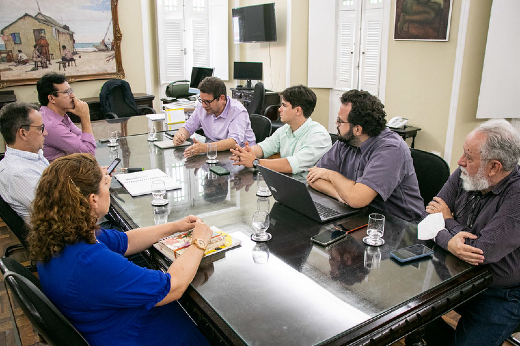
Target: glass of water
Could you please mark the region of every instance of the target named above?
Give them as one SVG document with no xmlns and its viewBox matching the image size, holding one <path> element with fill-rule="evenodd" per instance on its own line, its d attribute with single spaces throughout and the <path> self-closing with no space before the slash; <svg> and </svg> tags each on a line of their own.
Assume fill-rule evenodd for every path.
<svg viewBox="0 0 520 346">
<path fill-rule="evenodd" d="M 155 141 L 157 140 L 156 133 L 156 129 L 154 125 L 150 125 L 148 128 L 148 141 Z"/>
<path fill-rule="evenodd" d="M 118 131 L 109 131 L 109 142 L 108 146 L 113 147 L 117 146 L 118 144 L 117 142 L 119 138 L 119 134 Z"/>
<path fill-rule="evenodd" d="M 217 144 L 213 143 L 208 143 L 207 146 L 207 158 L 206 163 L 210 164 L 214 164 L 218 163 L 218 160 L 216 160 L 217 156 Z"/>
<path fill-rule="evenodd" d="M 266 232 L 270 224 L 270 220 L 269 213 L 262 211 L 257 211 L 253 213 L 252 221 L 252 225 L 254 230 L 254 233 L 251 238 L 252 240 L 260 242 L 267 241 L 271 239 L 271 234 Z"/>
<path fill-rule="evenodd" d="M 169 200 L 163 198 L 166 193 L 166 189 L 164 180 L 160 179 L 157 179 L 152 181 L 151 186 L 151 190 L 153 198 L 151 204 L 155 206 L 162 206 L 168 204 Z"/>
<path fill-rule="evenodd" d="M 382 246 L 385 242 L 382 238 L 384 234 L 385 220 L 385 216 L 381 214 L 377 213 L 371 213 L 369 216 L 367 231 L 367 236 L 363 238 L 363 243 L 364 241 L 367 245 L 374 246 Z"/>
</svg>

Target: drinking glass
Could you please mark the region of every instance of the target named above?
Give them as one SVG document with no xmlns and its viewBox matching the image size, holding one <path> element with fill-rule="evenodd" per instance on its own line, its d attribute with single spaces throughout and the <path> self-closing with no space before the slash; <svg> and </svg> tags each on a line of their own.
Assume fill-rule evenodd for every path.
<svg viewBox="0 0 520 346">
<path fill-rule="evenodd" d="M 265 231 L 269 228 L 270 222 L 270 218 L 268 212 L 259 211 L 253 212 L 252 222 L 252 226 L 254 230 L 254 233 L 251 238 L 252 240 L 261 242 L 270 240 L 272 235 Z"/>
<path fill-rule="evenodd" d="M 218 160 L 216 160 L 217 154 L 217 145 L 214 143 L 208 143 L 207 146 L 207 158 L 206 163 L 211 164 L 219 163 L 218 162 Z"/>
<path fill-rule="evenodd" d="M 268 197 L 272 195 L 270 190 L 265 181 L 260 173 L 258 173 L 257 176 L 257 190 L 256 195 L 260 197 Z"/>
<path fill-rule="evenodd" d="M 168 208 L 164 206 L 154 206 L 153 210 L 154 214 L 154 222 L 157 226 L 159 224 L 163 224 L 167 223 L 168 217 Z"/>
<path fill-rule="evenodd" d="M 156 129 L 154 125 L 150 125 L 148 128 L 148 141 L 155 141 L 157 140 L 156 133 Z"/>
<path fill-rule="evenodd" d="M 365 248 L 364 257 L 364 267 L 368 269 L 376 269 L 380 267 L 381 259 L 381 252 L 379 248 L 377 247 L 369 246 Z"/>
<path fill-rule="evenodd" d="M 252 251 L 252 253 L 253 261 L 258 264 L 264 264 L 268 262 L 269 257 L 270 253 L 267 244 L 263 243 L 257 243 L 254 247 Z"/>
<path fill-rule="evenodd" d="M 114 147 L 119 145 L 118 144 L 117 142 L 119 138 L 119 134 L 118 131 L 109 131 L 109 142 L 111 142 L 107 145 L 110 147 Z"/>
<path fill-rule="evenodd" d="M 168 204 L 168 200 L 163 198 L 166 192 L 165 181 L 161 179 L 157 179 L 152 181 L 151 186 L 151 190 L 153 198 L 151 204 L 155 206 L 162 206 Z"/>
<path fill-rule="evenodd" d="M 363 243 L 364 241 L 367 245 L 376 246 L 380 246 L 384 244 L 384 239 L 382 239 L 384 233 L 385 221 L 385 216 L 381 214 L 377 213 L 371 213 L 369 216 L 367 231 L 367 236 L 363 238 Z"/>
</svg>

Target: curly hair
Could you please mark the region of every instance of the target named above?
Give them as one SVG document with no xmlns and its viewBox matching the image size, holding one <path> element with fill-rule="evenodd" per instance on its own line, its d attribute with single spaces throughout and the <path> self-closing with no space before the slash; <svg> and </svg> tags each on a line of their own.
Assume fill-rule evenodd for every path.
<svg viewBox="0 0 520 346">
<path fill-rule="evenodd" d="M 384 106 L 378 98 L 365 91 L 352 89 L 346 92 L 340 98 L 342 104 L 346 105 L 351 102 L 352 108 L 348 116 L 348 122 L 354 126 L 359 125 L 363 128 L 361 132 L 371 137 L 374 137 L 380 134 L 386 126 L 386 119 L 385 121 L 386 114 L 384 110 Z"/>
<path fill-rule="evenodd" d="M 292 108 L 301 107 L 305 118 L 309 118 L 313 112 L 315 108 L 317 102 L 317 98 L 314 92 L 309 88 L 305 86 L 301 85 L 297 85 L 286 88 L 281 94 L 283 99 L 291 104 Z"/>
<path fill-rule="evenodd" d="M 221 95 L 227 96 L 227 92 L 226 87 L 223 81 L 217 77 L 210 76 L 203 79 L 199 84 L 198 88 L 202 94 L 203 93 L 212 94 L 214 98 L 220 98 Z"/>
<path fill-rule="evenodd" d="M 74 244 L 82 240 L 92 245 L 96 242 L 95 233 L 99 228 L 96 224 L 98 219 L 93 215 L 89 199 L 90 194 L 99 194 L 99 185 L 103 176 L 96 159 L 91 154 L 73 154 L 55 160 L 44 171 L 40 180 L 33 203 L 33 211 L 31 219 L 31 229 L 28 236 L 29 250 L 32 259 L 45 262 L 61 252 L 67 244 Z"/>
</svg>

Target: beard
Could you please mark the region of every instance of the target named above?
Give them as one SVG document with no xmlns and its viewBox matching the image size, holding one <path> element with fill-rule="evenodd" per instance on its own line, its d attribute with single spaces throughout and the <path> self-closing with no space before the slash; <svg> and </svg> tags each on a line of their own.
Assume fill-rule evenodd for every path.
<svg viewBox="0 0 520 346">
<path fill-rule="evenodd" d="M 353 134 L 353 127 L 351 126 L 349 130 L 345 135 L 341 135 L 340 130 L 339 132 L 339 127 L 337 128 L 338 136 L 338 141 L 342 142 L 350 146 L 355 147 L 359 147 L 360 143 L 359 139 Z"/>
<path fill-rule="evenodd" d="M 461 167 L 461 174 L 460 176 L 462 180 L 463 184 L 463 189 L 467 191 L 482 191 L 488 189 L 490 185 L 484 174 L 484 168 L 485 164 L 482 163 L 476 175 L 472 177 L 468 175 L 466 168 Z"/>
</svg>

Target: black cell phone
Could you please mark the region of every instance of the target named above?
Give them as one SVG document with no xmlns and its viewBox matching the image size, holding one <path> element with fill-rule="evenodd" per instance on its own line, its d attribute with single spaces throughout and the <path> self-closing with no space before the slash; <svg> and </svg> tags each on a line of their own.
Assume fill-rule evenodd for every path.
<svg viewBox="0 0 520 346">
<path fill-rule="evenodd" d="M 122 160 L 119 158 L 115 158 L 113 162 L 108 166 L 107 170 L 107 174 L 110 175 L 115 169 L 120 162 Z"/>
<path fill-rule="evenodd" d="M 311 237 L 311 241 L 323 246 L 327 246 L 345 237 L 346 237 L 347 233 L 343 231 L 339 230 L 337 230 L 333 228 L 334 229 L 326 229 L 325 231 Z"/>
<path fill-rule="evenodd" d="M 432 255 L 433 254 L 433 250 L 421 244 L 418 244 L 391 251 L 390 253 L 393 258 L 400 262 L 406 262 L 414 260 L 420 258 Z"/>
<path fill-rule="evenodd" d="M 210 171 L 211 171 L 218 175 L 226 175 L 230 174 L 230 172 L 224 168 L 220 166 L 212 166 L 211 168 L 210 166 Z"/>
<path fill-rule="evenodd" d="M 342 228 L 345 232 L 349 233 L 364 227 L 367 226 L 367 222 L 368 218 L 366 215 L 362 214 L 357 214 L 352 216 L 337 224 L 340 228 Z"/>
</svg>

